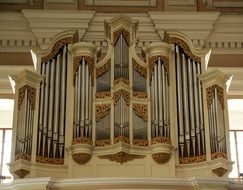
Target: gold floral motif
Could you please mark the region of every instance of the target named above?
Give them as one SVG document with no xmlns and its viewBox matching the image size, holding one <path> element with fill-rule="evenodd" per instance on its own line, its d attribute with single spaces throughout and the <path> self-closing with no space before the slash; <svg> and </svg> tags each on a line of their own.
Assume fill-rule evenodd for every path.
<svg viewBox="0 0 243 190">
<path fill-rule="evenodd" d="M 78 164 L 83 165 L 89 162 L 92 156 L 93 155 L 91 155 L 87 153 L 76 153 L 72 155 L 73 160 Z"/>
<path fill-rule="evenodd" d="M 147 122 L 148 120 L 148 106 L 143 104 L 134 104 L 132 105 L 133 107 L 134 112 L 135 110 L 136 115 L 140 117 L 145 121 Z"/>
<path fill-rule="evenodd" d="M 122 90 L 117 91 L 113 93 L 113 98 L 114 106 L 116 106 L 116 105 L 119 100 L 121 96 L 123 97 L 128 107 L 130 104 L 130 93 L 125 90 L 122 89 Z"/>
<path fill-rule="evenodd" d="M 119 83 L 123 83 L 129 85 L 130 84 L 129 80 L 122 77 L 118 77 L 120 78 L 115 79 L 113 83 L 113 85 L 117 85 Z"/>
<path fill-rule="evenodd" d="M 21 159 L 29 161 L 31 160 L 31 155 L 30 155 L 23 153 L 19 153 L 21 154 L 17 154 L 15 157 L 15 160 Z"/>
<path fill-rule="evenodd" d="M 36 93 L 36 89 L 35 88 L 28 85 L 26 85 L 22 86 L 20 89 L 19 87 L 18 98 L 18 110 L 19 110 L 21 105 L 23 102 L 26 90 L 27 90 L 27 95 L 29 102 L 30 100 L 31 109 L 34 110 L 35 108 Z"/>
<path fill-rule="evenodd" d="M 124 29 L 122 28 L 118 30 L 113 33 L 113 44 L 114 46 L 119 38 L 120 34 L 124 34 L 123 35 L 128 45 L 130 46 L 130 33 Z"/>
<path fill-rule="evenodd" d="M 72 145 L 79 144 L 86 144 L 93 145 L 93 142 L 91 138 L 81 137 L 79 137 L 72 140 Z"/>
<path fill-rule="evenodd" d="M 104 98 L 111 97 L 111 91 L 104 91 L 100 92 L 96 92 L 96 98 Z"/>
<path fill-rule="evenodd" d="M 147 92 L 141 91 L 133 91 L 133 97 L 140 98 L 147 98 L 148 96 Z"/>
<path fill-rule="evenodd" d="M 64 159 L 62 158 L 55 158 L 41 157 L 37 156 L 36 158 L 36 162 L 42 163 L 44 164 L 59 165 L 63 165 L 64 163 Z"/>
<path fill-rule="evenodd" d="M 218 167 L 220 168 L 213 169 L 212 172 L 214 173 L 219 177 L 221 177 L 228 172 L 228 170 L 222 167 Z"/>
<path fill-rule="evenodd" d="M 20 169 L 15 171 L 14 172 L 18 177 L 22 179 L 23 178 L 27 176 L 30 172 L 30 171 L 24 169 Z"/>
<path fill-rule="evenodd" d="M 168 57 L 166 57 L 161 55 L 159 56 L 154 56 L 150 57 L 148 61 L 150 63 L 148 64 L 149 70 L 149 79 L 151 84 L 151 82 L 154 68 L 154 66 L 157 62 L 159 58 L 163 61 L 164 66 L 165 70 L 165 72 L 169 77 L 169 61 Z"/>
<path fill-rule="evenodd" d="M 170 159 L 171 158 L 171 154 L 165 153 L 154 153 L 156 154 L 152 154 L 152 157 L 154 161 L 158 164 L 163 164 L 167 163 Z"/>
<path fill-rule="evenodd" d="M 199 63 L 201 62 L 201 61 L 200 57 L 197 56 L 193 54 L 189 46 L 186 42 L 181 39 L 174 37 L 170 37 L 170 42 L 173 44 L 175 44 L 179 46 L 183 49 L 187 56 L 191 58 L 193 60 Z"/>
<path fill-rule="evenodd" d="M 123 136 L 119 136 L 115 138 L 114 139 L 114 144 L 118 143 L 119 142 L 123 142 L 129 144 L 130 142 L 129 138 Z"/>
<path fill-rule="evenodd" d="M 212 153 L 211 156 L 212 161 L 214 159 L 221 158 L 221 157 L 225 159 L 227 159 L 227 154 L 223 152 L 214 152 L 216 153 Z"/>
<path fill-rule="evenodd" d="M 222 107 L 223 110 L 224 108 L 224 91 L 222 87 L 216 84 L 215 84 L 211 86 L 206 88 L 207 100 L 207 106 L 209 110 L 211 103 L 212 105 L 212 101 L 214 97 L 215 91 L 216 88 L 217 90 L 217 95 L 220 103 Z"/>
<path fill-rule="evenodd" d="M 202 155 L 198 156 L 190 157 L 179 158 L 179 163 L 182 164 L 186 164 L 197 163 L 201 162 L 206 161 L 206 155 Z"/>
<path fill-rule="evenodd" d="M 86 64 L 88 64 L 89 72 L 90 76 L 91 75 L 92 84 L 93 86 L 94 74 L 94 59 L 92 57 L 86 56 L 76 56 L 78 57 L 74 57 L 73 66 L 73 81 L 75 82 L 76 73 L 77 73 L 79 65 L 81 64 L 81 60 L 84 58 Z"/>
<path fill-rule="evenodd" d="M 117 162 L 121 164 L 125 163 L 126 162 L 131 161 L 135 159 L 141 159 L 146 157 L 145 155 L 141 155 L 129 154 L 125 152 L 122 151 L 115 154 L 107 155 L 98 156 L 98 158 L 103 159 L 108 159 L 108 160 Z"/>
<path fill-rule="evenodd" d="M 50 53 L 44 57 L 42 58 L 42 62 L 47 62 L 53 58 L 59 51 L 64 45 L 71 44 L 77 42 L 77 38 L 76 40 L 74 35 L 73 37 L 68 37 L 60 40 L 55 43 L 52 49 L 51 53 Z"/>
<path fill-rule="evenodd" d="M 148 140 L 138 139 L 133 139 L 133 145 L 140 146 L 148 146 L 149 142 L 148 144 Z"/>
<path fill-rule="evenodd" d="M 151 145 L 161 143 L 171 144 L 171 139 L 168 137 L 155 137 L 151 139 Z"/>
<path fill-rule="evenodd" d="M 100 139 L 95 141 L 95 146 L 100 147 L 107 146 L 111 145 L 111 139 Z"/>
<path fill-rule="evenodd" d="M 97 68 L 96 69 L 96 78 L 102 75 L 107 72 L 110 68 L 111 67 L 111 63 L 110 58 L 106 63 L 101 66 Z"/>
<path fill-rule="evenodd" d="M 133 59 L 132 61 L 133 65 L 133 69 L 137 72 L 142 76 L 146 78 L 147 76 L 147 69 L 146 68 L 142 66 Z"/>
<path fill-rule="evenodd" d="M 111 107 L 111 105 L 109 104 L 103 104 L 99 105 L 96 105 L 96 121 L 99 121 L 108 114 Z"/>
</svg>

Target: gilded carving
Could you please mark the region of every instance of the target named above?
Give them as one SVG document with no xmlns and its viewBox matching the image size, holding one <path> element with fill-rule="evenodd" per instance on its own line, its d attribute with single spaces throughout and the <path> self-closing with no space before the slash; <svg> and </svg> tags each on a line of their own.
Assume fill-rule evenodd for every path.
<svg viewBox="0 0 243 190">
<path fill-rule="evenodd" d="M 154 161 L 158 164 L 163 164 L 167 163 L 170 159 L 171 158 L 171 154 L 167 153 L 154 153 L 156 154 L 152 154 L 152 157 Z"/>
<path fill-rule="evenodd" d="M 214 152 L 216 153 L 212 153 L 211 156 L 212 161 L 214 159 L 221 158 L 221 157 L 225 159 L 227 159 L 227 154 L 223 152 Z"/>
<path fill-rule="evenodd" d="M 135 110 L 136 115 L 140 117 L 145 121 L 147 122 L 148 120 L 148 106 L 144 104 L 134 104 L 132 105 L 133 107 L 134 112 Z"/>
<path fill-rule="evenodd" d="M 117 85 L 119 83 L 123 83 L 129 85 L 130 84 L 129 80 L 122 77 L 118 77 L 120 78 L 115 79 L 113 83 L 113 85 Z"/>
<path fill-rule="evenodd" d="M 27 90 L 27 95 L 29 102 L 30 100 L 31 109 L 34 110 L 35 108 L 36 93 L 36 89 L 35 88 L 28 85 L 26 85 L 22 86 L 20 89 L 19 87 L 18 98 L 18 109 L 20 109 L 21 103 L 22 105 L 24 99 L 25 93 Z"/>
<path fill-rule="evenodd" d="M 59 165 L 64 165 L 64 159 L 62 158 L 55 158 L 41 157 L 37 156 L 36 158 L 36 162 L 42 163 L 44 164 Z"/>
<path fill-rule="evenodd" d="M 171 144 L 171 139 L 168 137 L 155 137 L 151 139 L 151 145 L 161 143 Z"/>
<path fill-rule="evenodd" d="M 23 153 L 19 153 L 21 154 L 17 154 L 15 157 L 15 160 L 21 159 L 29 161 L 31 160 L 31 155 L 30 155 Z"/>
<path fill-rule="evenodd" d="M 138 139 L 133 139 L 133 145 L 140 146 L 148 146 L 149 145 L 148 140 Z"/>
<path fill-rule="evenodd" d="M 209 110 L 211 103 L 212 105 L 212 101 L 215 96 L 214 97 L 215 91 L 216 88 L 217 90 L 217 95 L 220 103 L 222 107 L 223 110 L 224 108 L 224 91 L 222 87 L 216 84 L 215 84 L 211 86 L 206 88 L 207 102 L 207 106 Z"/>
<path fill-rule="evenodd" d="M 111 63 L 110 58 L 105 64 L 97 68 L 96 69 L 96 78 L 102 75 L 107 72 L 110 68 L 111 67 Z"/>
<path fill-rule="evenodd" d="M 53 58 L 59 51 L 64 45 L 71 44 L 77 41 L 75 38 L 76 37 L 68 37 L 63 39 L 62 39 L 55 43 L 52 49 L 51 53 L 50 53 L 46 56 L 42 58 L 42 62 L 47 62 Z"/>
<path fill-rule="evenodd" d="M 115 138 L 114 139 L 114 144 L 118 143 L 119 142 L 123 142 L 129 144 L 130 142 L 129 138 L 123 136 L 119 136 Z"/>
<path fill-rule="evenodd" d="M 133 69 L 137 72 L 142 76 L 146 78 L 147 76 L 147 69 L 146 68 L 142 66 L 133 59 L 132 61 L 133 65 Z"/>
<path fill-rule="evenodd" d="M 228 172 L 228 170 L 222 167 L 220 167 L 212 170 L 214 174 L 215 173 L 218 177 L 221 177 Z"/>
<path fill-rule="evenodd" d="M 113 93 L 113 98 L 114 106 L 116 105 L 119 100 L 121 96 L 123 97 L 128 107 L 130 104 L 130 93 L 125 90 L 122 89 Z"/>
<path fill-rule="evenodd" d="M 145 155 L 141 155 L 129 154 L 125 152 L 121 151 L 122 152 L 114 153 L 116 154 L 106 155 L 98 156 L 98 158 L 103 159 L 108 159 L 108 160 L 117 162 L 121 164 L 125 163 L 126 162 L 131 161 L 135 159 L 141 159 L 146 157 Z"/>
<path fill-rule="evenodd" d="M 113 44 L 114 46 L 119 38 L 119 37 L 121 33 L 124 37 L 128 45 L 130 46 L 130 33 L 124 29 L 122 28 L 118 30 L 113 33 Z"/>
<path fill-rule="evenodd" d="M 140 98 L 147 98 L 148 96 L 147 92 L 141 91 L 133 91 L 133 97 Z"/>
<path fill-rule="evenodd" d="M 187 56 L 191 58 L 193 60 L 199 63 L 201 62 L 201 61 L 200 57 L 197 56 L 193 54 L 189 46 L 186 42 L 181 39 L 174 37 L 170 37 L 170 42 L 173 44 L 175 44 L 179 46 L 183 49 Z"/>
<path fill-rule="evenodd" d="M 98 121 L 104 117 L 108 114 L 111 107 L 111 105 L 109 104 L 102 104 L 100 105 L 96 105 L 96 121 Z"/>
<path fill-rule="evenodd" d="M 86 144 L 93 145 L 93 142 L 91 138 L 81 137 L 79 137 L 72 140 L 72 145 L 79 144 Z"/>
<path fill-rule="evenodd" d="M 91 155 L 87 153 L 76 153 L 72 155 L 73 160 L 78 164 L 83 165 L 89 162 L 92 156 L 93 155 Z"/>
<path fill-rule="evenodd" d="M 111 97 L 111 91 L 104 91 L 100 92 L 96 92 L 96 98 L 104 98 Z"/>
<path fill-rule="evenodd" d="M 100 147 L 107 146 L 111 145 L 111 139 L 100 139 L 95 141 L 95 146 Z"/>
<path fill-rule="evenodd" d="M 202 155 L 198 156 L 190 157 L 179 158 L 179 163 L 182 164 L 186 164 L 197 163 L 201 162 L 206 161 L 206 155 Z"/>
<path fill-rule="evenodd" d="M 30 172 L 30 171 L 24 169 L 20 169 L 15 171 L 14 172 L 18 177 L 22 179 L 23 178 L 27 176 Z"/>
</svg>

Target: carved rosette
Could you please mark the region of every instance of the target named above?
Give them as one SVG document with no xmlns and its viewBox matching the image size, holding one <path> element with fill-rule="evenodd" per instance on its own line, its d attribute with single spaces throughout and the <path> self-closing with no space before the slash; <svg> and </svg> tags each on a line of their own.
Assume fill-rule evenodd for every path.
<svg viewBox="0 0 243 190">
<path fill-rule="evenodd" d="M 51 53 L 42 58 L 42 62 L 47 62 L 53 58 L 59 51 L 62 47 L 68 44 L 71 44 L 77 42 L 77 38 L 76 40 L 75 34 L 73 37 L 69 37 L 62 39 L 55 43 L 52 49 Z"/>
<path fill-rule="evenodd" d="M 138 139 L 133 139 L 133 145 L 140 146 L 148 146 L 149 145 L 148 140 Z"/>
<path fill-rule="evenodd" d="M 181 47 L 184 51 L 188 57 L 189 57 L 196 62 L 200 63 L 201 61 L 200 57 L 197 56 L 193 54 L 189 46 L 186 42 L 179 38 L 174 37 L 170 37 L 170 42 L 173 44 L 175 44 Z"/>
<path fill-rule="evenodd" d="M 15 155 L 15 160 L 21 159 L 24 160 L 30 161 L 31 159 L 31 155 L 26 154 L 22 153 L 20 154 Z"/>
<path fill-rule="evenodd" d="M 213 169 L 212 172 L 216 174 L 218 177 L 222 177 L 224 175 L 228 172 L 228 170 L 222 167 L 218 167 L 220 168 Z"/>
<path fill-rule="evenodd" d="M 114 144 L 121 142 L 123 142 L 129 144 L 130 142 L 129 138 L 123 136 L 119 136 L 115 138 L 114 139 Z"/>
<path fill-rule="evenodd" d="M 180 164 L 185 164 L 198 163 L 206 161 L 206 155 L 202 155 L 200 156 L 188 157 L 184 158 L 180 158 L 179 161 Z"/>
<path fill-rule="evenodd" d="M 100 147 L 102 147 L 111 145 L 111 139 L 100 139 L 95 141 L 95 146 Z"/>
<path fill-rule="evenodd" d="M 128 45 L 130 46 L 130 33 L 124 29 L 122 28 L 118 30 L 113 33 L 113 44 L 114 46 L 119 38 L 119 37 L 121 33 L 124 37 Z"/>
<path fill-rule="evenodd" d="M 113 98 L 114 106 L 116 106 L 116 105 L 119 100 L 121 96 L 123 97 L 128 107 L 130 104 L 130 93 L 127 91 L 122 89 L 113 93 Z"/>
<path fill-rule="evenodd" d="M 21 169 L 17 170 L 14 172 L 18 177 L 22 179 L 23 178 L 27 176 L 30 172 L 30 171 L 24 169 Z"/>
<path fill-rule="evenodd" d="M 20 89 L 19 87 L 18 96 L 18 110 L 19 110 L 21 105 L 22 105 L 24 99 L 25 93 L 27 90 L 27 95 L 29 102 L 30 100 L 31 109 L 34 110 L 35 108 L 36 93 L 36 89 L 35 88 L 28 85 L 26 85 L 22 86 Z"/>
<path fill-rule="evenodd" d="M 111 97 L 111 91 L 104 91 L 100 92 L 96 92 L 96 98 L 106 98 Z"/>
<path fill-rule="evenodd" d="M 141 91 L 133 91 L 133 97 L 140 98 L 147 98 L 148 96 L 147 92 Z"/>
<path fill-rule="evenodd" d="M 110 58 L 106 63 L 101 66 L 97 68 L 96 69 L 96 78 L 102 75 L 108 71 L 109 71 L 110 67 L 111 67 L 111 63 Z"/>
<path fill-rule="evenodd" d="M 72 155 L 73 160 L 78 164 L 83 165 L 87 163 L 91 160 L 92 155 L 87 153 L 76 153 Z"/>
<path fill-rule="evenodd" d="M 79 137 L 72 140 L 72 145 L 79 144 L 86 144 L 93 145 L 93 142 L 91 138 L 81 137 Z"/>
<path fill-rule="evenodd" d="M 154 161 L 158 164 L 164 164 L 168 162 L 170 160 L 171 156 L 169 153 L 154 153 L 156 154 L 152 154 L 152 157 Z"/>
<path fill-rule="evenodd" d="M 99 105 L 96 105 L 96 121 L 99 121 L 108 114 L 111 107 L 111 105 L 109 104 L 103 104 Z"/>
<path fill-rule="evenodd" d="M 113 85 L 117 85 L 119 83 L 123 83 L 127 85 L 131 84 L 130 83 L 129 80 L 122 77 L 118 77 L 120 78 L 115 79 L 113 83 Z"/>
<path fill-rule="evenodd" d="M 134 104 L 132 105 L 133 107 L 134 112 L 135 110 L 136 115 L 140 117 L 141 118 L 146 122 L 148 121 L 148 106 L 144 104 Z"/>
<path fill-rule="evenodd" d="M 107 155 L 98 156 L 98 158 L 103 159 L 108 159 L 108 160 L 117 162 L 121 164 L 125 163 L 126 162 L 131 161 L 135 159 L 141 159 L 147 157 L 144 155 L 129 154 L 127 153 L 122 151 L 115 154 Z"/>
<path fill-rule="evenodd" d="M 227 154 L 223 152 L 217 152 L 212 154 L 211 153 L 211 157 L 212 161 L 213 159 L 222 158 L 227 159 Z"/>
<path fill-rule="evenodd" d="M 133 67 L 133 69 L 141 75 L 141 76 L 146 78 L 147 76 L 147 69 L 146 68 L 142 66 L 133 59 L 132 61 Z"/>
<path fill-rule="evenodd" d="M 223 110 L 224 108 L 224 92 L 223 87 L 220 86 L 216 84 L 215 84 L 211 86 L 206 88 L 207 100 L 207 106 L 209 110 L 211 103 L 212 105 L 212 101 L 214 97 L 215 89 L 217 89 L 217 95 L 220 103 L 222 107 Z"/>
<path fill-rule="evenodd" d="M 168 76 L 169 74 L 169 61 L 168 57 L 166 57 L 161 55 L 159 56 L 154 56 L 150 57 L 148 61 L 150 63 L 148 64 L 149 70 L 149 79 L 151 83 L 153 71 L 154 70 L 154 66 L 157 62 L 159 58 L 160 57 L 163 62 L 165 68 L 165 72 Z"/>
<path fill-rule="evenodd" d="M 151 145 L 161 143 L 171 144 L 171 139 L 168 137 L 155 137 L 151 139 Z"/>
<path fill-rule="evenodd" d="M 62 158 L 55 158 L 41 157 L 37 156 L 36 158 L 36 162 L 42 163 L 44 164 L 59 165 L 64 165 L 64 159 Z"/>
<path fill-rule="evenodd" d="M 94 76 L 94 58 L 87 56 L 76 56 L 78 57 L 74 57 L 73 70 L 73 80 L 75 83 L 76 72 L 77 74 L 78 68 L 81 63 L 82 58 L 84 58 L 84 59 L 86 63 L 87 65 L 88 63 L 89 73 L 91 76 L 92 84 L 93 86 Z"/>
</svg>

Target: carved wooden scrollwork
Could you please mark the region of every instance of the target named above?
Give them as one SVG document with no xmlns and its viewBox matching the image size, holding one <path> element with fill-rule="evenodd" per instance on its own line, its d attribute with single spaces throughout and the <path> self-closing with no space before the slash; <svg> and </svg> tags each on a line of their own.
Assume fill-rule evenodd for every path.
<svg viewBox="0 0 243 190">
<path fill-rule="evenodd" d="M 93 145 L 93 142 L 91 138 L 81 137 L 79 137 L 72 140 L 72 145 L 77 144 L 86 144 Z"/>
<path fill-rule="evenodd" d="M 35 88 L 28 85 L 26 85 L 22 86 L 20 89 L 19 87 L 18 98 L 18 109 L 20 109 L 20 107 L 24 99 L 25 93 L 26 89 L 27 91 L 27 95 L 29 102 L 30 100 L 31 109 L 34 110 L 35 108 L 36 93 L 36 89 Z"/>
<path fill-rule="evenodd" d="M 24 169 L 20 169 L 15 171 L 14 170 L 15 175 L 16 175 L 20 178 L 22 179 L 23 178 L 27 176 L 30 172 L 30 171 Z"/>
<path fill-rule="evenodd" d="M 78 164 L 84 165 L 85 164 L 89 162 L 92 156 L 90 154 L 86 153 L 76 153 L 72 155 L 73 160 Z"/>
<path fill-rule="evenodd" d="M 138 139 L 133 139 L 133 145 L 140 146 L 148 146 L 149 145 L 148 140 Z"/>
<path fill-rule="evenodd" d="M 110 58 L 105 64 L 97 68 L 96 69 L 96 78 L 102 75 L 107 72 L 110 68 L 111 67 L 111 63 Z"/>
<path fill-rule="evenodd" d="M 121 96 L 122 95 L 128 107 L 130 104 L 130 93 L 124 90 L 120 90 L 118 91 L 117 91 L 113 93 L 113 97 L 114 105 L 116 105 L 119 100 Z"/>
<path fill-rule="evenodd" d="M 86 63 L 87 65 L 88 63 L 89 72 L 91 76 L 92 84 L 93 86 L 94 74 L 94 58 L 87 56 L 76 56 L 78 57 L 74 57 L 73 66 L 73 81 L 75 82 L 76 73 L 78 70 L 78 68 L 81 63 L 82 58 L 84 58 L 84 59 Z"/>
<path fill-rule="evenodd" d="M 133 97 L 140 98 L 147 98 L 148 96 L 147 92 L 141 91 L 133 91 Z"/>
<path fill-rule="evenodd" d="M 111 145 L 111 139 L 100 139 L 95 141 L 95 146 L 100 147 L 107 146 Z"/>
<path fill-rule="evenodd" d="M 133 69 L 137 72 L 142 76 L 146 78 L 147 76 L 147 69 L 139 64 L 133 59 L 132 61 L 133 65 Z"/>
<path fill-rule="evenodd" d="M 159 143 L 162 143 L 171 144 L 171 139 L 168 137 L 155 137 L 151 139 L 151 145 Z"/>
<path fill-rule="evenodd" d="M 100 92 L 96 92 L 96 98 L 104 98 L 111 97 L 111 91 L 104 91 Z"/>
<path fill-rule="evenodd" d="M 222 167 L 218 167 L 220 168 L 213 169 L 212 172 L 214 173 L 219 177 L 221 177 L 228 172 L 228 170 Z"/>
<path fill-rule="evenodd" d="M 206 155 L 199 155 L 201 156 L 187 157 L 183 158 L 179 158 L 179 163 L 182 164 L 186 164 L 197 163 L 206 161 Z"/>
<path fill-rule="evenodd" d="M 29 161 L 31 160 L 31 155 L 22 153 L 21 154 L 17 154 L 15 157 L 15 160 L 21 159 Z"/>
<path fill-rule="evenodd" d="M 143 104 L 134 104 L 132 105 L 133 107 L 134 112 L 135 110 L 136 115 L 140 117 L 145 121 L 147 122 L 148 120 L 148 106 Z"/>
<path fill-rule="evenodd" d="M 179 46 L 183 49 L 187 56 L 191 58 L 193 60 L 199 63 L 201 62 L 201 61 L 200 57 L 197 56 L 193 54 L 189 46 L 186 42 L 179 38 L 174 37 L 170 37 L 170 42 L 173 44 L 175 44 Z"/>
<path fill-rule="evenodd" d="M 37 156 L 36 158 L 36 162 L 42 163 L 44 164 L 59 165 L 63 165 L 64 163 L 64 159 L 62 158 L 55 158 L 41 157 Z"/>
<path fill-rule="evenodd" d="M 123 83 L 129 85 L 130 84 L 129 80 L 122 77 L 115 79 L 113 83 L 115 85 L 117 85 L 119 83 Z"/>
<path fill-rule="evenodd" d="M 104 117 L 108 114 L 111 107 L 111 105 L 109 104 L 102 104 L 100 105 L 96 105 L 96 121 L 98 121 Z"/>
<path fill-rule="evenodd" d="M 124 34 L 123 35 L 128 45 L 130 46 L 130 33 L 124 29 L 122 28 L 118 30 L 113 33 L 113 44 L 114 46 L 119 38 L 120 34 Z"/>
<path fill-rule="evenodd" d="M 212 101 L 214 97 L 215 89 L 217 89 L 217 95 L 220 103 L 222 107 L 223 110 L 224 108 L 224 91 L 222 87 L 216 84 L 215 84 L 211 86 L 206 88 L 207 102 L 207 106 L 209 110 L 211 103 L 212 105 Z"/>
<path fill-rule="evenodd" d="M 118 143 L 119 142 L 123 142 L 129 144 L 130 142 L 129 138 L 123 136 L 119 136 L 115 138 L 114 139 L 114 144 Z"/>
<path fill-rule="evenodd" d="M 155 162 L 159 164 L 163 164 L 167 163 L 170 159 L 171 158 L 171 154 L 167 153 L 154 153 L 156 154 L 152 154 L 152 157 Z"/>
<path fill-rule="evenodd" d="M 159 58 L 160 56 L 160 58 L 163 62 L 165 68 L 165 72 L 168 76 L 169 74 L 169 61 L 168 57 L 162 56 L 163 55 L 159 56 L 154 56 L 150 57 L 148 61 L 149 63 L 148 68 L 149 66 L 149 76 L 150 78 L 149 79 L 151 83 L 153 71 L 154 66 L 158 60 Z"/>
<path fill-rule="evenodd" d="M 145 155 L 141 155 L 129 154 L 125 152 L 121 151 L 122 152 L 119 152 L 115 154 L 106 155 L 98 156 L 100 159 L 108 159 L 108 160 L 117 162 L 121 164 L 125 163 L 126 162 L 131 161 L 135 159 L 141 159 L 146 157 Z"/>
<path fill-rule="evenodd" d="M 222 158 L 227 159 L 227 154 L 223 152 L 216 152 L 212 154 L 211 153 L 211 157 L 212 161 L 213 159 Z"/>
</svg>

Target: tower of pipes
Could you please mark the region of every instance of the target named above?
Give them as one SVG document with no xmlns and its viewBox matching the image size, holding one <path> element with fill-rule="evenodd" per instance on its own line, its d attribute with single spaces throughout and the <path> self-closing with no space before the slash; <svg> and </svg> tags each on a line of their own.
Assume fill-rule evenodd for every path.
<svg viewBox="0 0 243 190">
<path fill-rule="evenodd" d="M 161 41 L 144 44 L 142 48 L 138 45 L 139 25 L 138 21 L 125 16 L 118 16 L 104 22 L 104 35 L 106 39 L 106 46 L 97 47 L 94 43 L 80 41 L 77 31 L 64 31 L 57 35 L 52 41 L 48 49 L 35 51 L 37 58 L 37 71 L 24 70 L 12 77 L 16 84 L 12 153 L 10 167 L 12 174 L 17 178 L 26 178 L 51 176 L 57 178 L 98 177 L 145 177 L 168 178 L 197 176 L 208 177 L 226 177 L 231 169 L 229 146 L 228 116 L 226 96 L 226 83 L 229 77 L 217 70 L 207 73 L 205 65 L 206 50 L 195 50 L 190 40 L 179 32 L 164 32 L 164 37 Z"/>
</svg>

